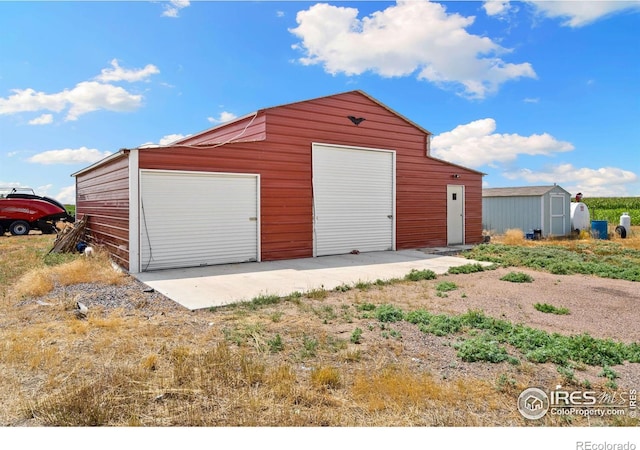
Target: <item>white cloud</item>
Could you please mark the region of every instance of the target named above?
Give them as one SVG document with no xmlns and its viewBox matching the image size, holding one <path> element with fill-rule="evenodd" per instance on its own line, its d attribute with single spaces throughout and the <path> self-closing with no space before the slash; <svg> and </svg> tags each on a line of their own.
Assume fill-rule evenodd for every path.
<svg viewBox="0 0 640 450">
<path fill-rule="evenodd" d="M 35 192 L 39 195 L 43 196 L 47 196 L 49 193 L 49 191 L 53 186 L 54 185 L 50 183 L 45 185 L 39 186 L 36 189 L 35 187 Z"/>
<path fill-rule="evenodd" d="M 543 183 L 548 184 L 557 183 L 570 192 L 581 192 L 590 197 L 601 196 L 628 195 L 626 186 L 639 180 L 638 175 L 630 171 L 614 167 L 605 167 L 594 169 L 585 167 L 577 168 L 570 163 L 566 163 L 536 171 L 525 169 L 502 173 L 505 178 L 513 180 L 521 180 L 528 183 Z"/>
<path fill-rule="evenodd" d="M 276 12 L 276 16 L 280 18 L 285 16 L 285 12 L 280 10 Z"/>
<path fill-rule="evenodd" d="M 437 158 L 471 167 L 479 167 L 486 164 L 514 161 L 519 154 L 534 155 L 551 155 L 558 152 L 572 151 L 575 147 L 569 142 L 559 141 L 547 133 L 524 136 L 516 134 L 505 134 L 493 133 L 496 129 L 495 119 L 487 118 L 458 126 L 452 130 L 433 137 L 431 143 L 431 154 Z"/>
<path fill-rule="evenodd" d="M 40 125 L 51 124 L 53 121 L 53 115 L 51 114 L 44 114 L 27 122 L 31 125 Z"/>
<path fill-rule="evenodd" d="M 462 87 L 462 95 L 472 98 L 481 98 L 496 91 L 503 82 L 524 77 L 535 78 L 536 74 L 529 63 L 512 64 L 506 62 L 498 56 L 510 52 L 487 37 L 470 34 L 465 29 L 474 23 L 475 17 L 464 17 L 458 14 L 448 14 L 444 6 L 424 0 L 399 0 L 397 4 L 358 20 L 358 9 L 318 3 L 296 14 L 298 26 L 289 30 L 302 41 L 292 47 L 305 53 L 298 61 L 305 65 L 322 64 L 326 72 L 333 74 L 359 75 L 369 70 L 384 77 L 396 77 L 416 74 L 418 79 L 427 80 L 441 86 L 453 85 Z"/>
<path fill-rule="evenodd" d="M 178 140 L 183 139 L 189 136 L 190 135 L 175 134 L 171 134 L 165 136 L 160 139 L 159 144 L 159 145 L 163 146 L 168 145 Z"/>
<path fill-rule="evenodd" d="M 163 136 L 161 139 L 160 137 L 159 143 L 152 142 L 150 141 L 142 144 L 137 147 L 141 148 L 150 148 L 169 145 L 177 141 L 185 138 L 191 136 L 191 134 L 184 135 L 182 134 L 171 134 Z"/>
<path fill-rule="evenodd" d="M 485 0 L 483 3 L 483 7 L 487 15 L 492 16 L 501 15 L 505 14 L 510 10 L 511 6 L 509 0 Z"/>
<path fill-rule="evenodd" d="M 28 158 L 28 162 L 48 165 L 53 164 L 91 164 L 100 160 L 110 155 L 109 151 L 102 152 L 96 149 L 90 149 L 84 146 L 77 149 L 69 149 L 51 150 L 40 153 Z"/>
<path fill-rule="evenodd" d="M 142 95 L 131 93 L 123 88 L 115 85 L 96 81 L 84 81 L 79 83 L 73 88 L 50 94 L 39 92 L 31 88 L 23 89 L 13 89 L 10 97 L 0 98 L 0 114 L 13 114 L 23 112 L 46 111 L 61 112 L 68 107 L 68 111 L 65 120 L 77 120 L 79 116 L 89 112 L 103 109 L 116 112 L 125 112 L 132 111 L 140 107 L 142 103 Z M 95 80 L 104 81 L 141 81 L 159 72 L 158 68 L 151 64 L 142 69 L 125 69 L 119 66 L 115 58 L 110 69 L 103 69 L 101 75 L 97 76 Z M 30 124 L 38 124 L 51 123 L 52 119 L 51 115 L 43 115 L 31 121 Z"/>
<path fill-rule="evenodd" d="M 59 192 L 54 198 L 60 202 L 64 204 L 76 204 L 76 188 L 75 184 L 62 188 Z"/>
<path fill-rule="evenodd" d="M 208 117 L 207 119 L 210 123 L 217 124 L 224 123 L 232 120 L 238 117 L 233 113 L 225 111 L 222 111 L 217 118 L 212 117 Z"/>
<path fill-rule="evenodd" d="M 37 92 L 33 89 L 13 89 L 13 95 L 6 98 L 0 98 L 0 114 L 12 114 L 22 112 L 30 112 L 44 110 L 59 112 L 69 106 L 69 110 L 65 120 L 76 120 L 81 114 L 101 109 L 119 112 L 131 111 L 136 109 L 142 104 L 142 95 L 132 94 L 120 87 L 108 84 L 103 84 L 93 81 L 86 81 L 77 84 L 73 89 L 51 94 L 47 94 L 43 92 Z"/>
<path fill-rule="evenodd" d="M 24 188 L 29 186 L 24 186 L 22 183 L 18 182 L 8 182 L 0 180 L 0 187 L 7 188 L 20 187 Z"/>
<path fill-rule="evenodd" d="M 179 15 L 179 11 L 184 8 L 190 6 L 190 0 L 170 0 L 168 4 L 163 6 L 164 10 L 162 16 L 166 17 L 177 18 Z"/>
<path fill-rule="evenodd" d="M 143 69 L 125 69 L 120 66 L 117 59 L 112 59 L 111 64 L 112 68 L 106 68 L 101 70 L 101 75 L 97 76 L 96 80 L 104 82 L 121 81 L 135 82 L 144 80 L 152 75 L 160 73 L 159 69 L 153 64 L 147 64 Z"/>
<path fill-rule="evenodd" d="M 75 120 L 81 115 L 95 110 L 104 109 L 111 111 L 122 112 L 132 111 L 138 108 L 142 102 L 142 95 L 136 95 L 132 94 L 120 87 L 107 84 L 102 84 L 91 81 L 85 81 L 77 84 L 75 88 L 68 93 L 68 100 L 71 106 L 67 115 L 66 120 Z"/>
<path fill-rule="evenodd" d="M 25 89 L 12 89 L 13 95 L 6 98 L 0 98 L 0 114 L 11 114 L 21 112 L 29 112 L 43 110 L 47 110 L 56 112 L 60 112 L 67 106 L 68 102 L 66 98 L 67 90 L 54 94 L 46 94 L 42 92 L 36 92 L 34 89 L 29 88 Z"/>
<path fill-rule="evenodd" d="M 538 12 L 545 16 L 552 18 L 563 18 L 563 26 L 576 27 L 585 26 L 598 20 L 616 13 L 628 10 L 633 10 L 640 11 L 640 0 L 622 1 L 559 1 L 537 0 L 531 0 L 527 2 L 535 6 Z"/>
<path fill-rule="evenodd" d="M 523 101 L 526 103 L 539 103 L 540 98 L 525 98 Z"/>
</svg>

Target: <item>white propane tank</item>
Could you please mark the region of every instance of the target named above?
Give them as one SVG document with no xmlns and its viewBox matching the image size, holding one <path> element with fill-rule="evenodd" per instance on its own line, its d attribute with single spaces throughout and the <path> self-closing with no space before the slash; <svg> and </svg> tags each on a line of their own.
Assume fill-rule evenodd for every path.
<svg viewBox="0 0 640 450">
<path fill-rule="evenodd" d="M 631 226 L 631 220 L 630 215 L 626 212 L 622 213 L 622 214 L 620 218 L 620 226 L 624 227 L 626 232 L 626 236 L 630 236 Z"/>
<path fill-rule="evenodd" d="M 580 230 L 578 231 L 586 230 L 590 230 L 590 216 L 589 211 L 587 205 L 581 202 L 575 202 L 570 204 L 570 208 L 571 226 L 572 230 Z"/>
</svg>

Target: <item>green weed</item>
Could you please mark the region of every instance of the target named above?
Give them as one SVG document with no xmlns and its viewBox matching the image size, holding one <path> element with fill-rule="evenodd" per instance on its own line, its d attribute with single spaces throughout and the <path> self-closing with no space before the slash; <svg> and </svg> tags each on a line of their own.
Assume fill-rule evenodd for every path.
<svg viewBox="0 0 640 450">
<path fill-rule="evenodd" d="M 493 270 L 497 268 L 497 265 L 494 264 L 490 266 L 486 266 L 486 267 L 481 264 L 477 263 L 467 264 L 459 266 L 450 267 L 446 273 L 453 274 L 467 274 L 485 271 L 486 270 Z"/>
<path fill-rule="evenodd" d="M 612 369 L 608 366 L 604 366 L 602 370 L 598 375 L 599 376 L 607 378 L 612 381 L 619 377 L 619 374 L 617 373 Z"/>
<path fill-rule="evenodd" d="M 316 356 L 319 342 L 315 338 L 304 335 L 303 338 L 303 347 L 300 355 L 304 358 L 312 357 Z"/>
<path fill-rule="evenodd" d="M 567 315 L 570 313 L 569 309 L 562 307 L 559 308 L 549 304 L 545 303 L 534 303 L 534 308 L 539 311 L 545 313 L 550 313 L 558 315 Z"/>
<path fill-rule="evenodd" d="M 288 295 L 283 299 L 286 301 L 290 301 L 294 303 L 295 304 L 299 305 L 303 296 L 303 294 L 302 293 L 298 291 L 294 291 L 294 292 Z"/>
<path fill-rule="evenodd" d="M 561 365 L 557 367 L 557 372 L 563 377 L 563 381 L 568 384 L 577 384 L 577 379 L 576 381 L 574 370 L 569 367 L 563 366 Z"/>
<path fill-rule="evenodd" d="M 512 389 L 515 388 L 517 383 L 515 379 L 504 373 L 497 378 L 496 383 L 496 390 L 500 392 L 507 392 Z"/>
<path fill-rule="evenodd" d="M 407 313 L 406 320 L 409 322 L 417 325 L 420 330 L 425 333 L 433 334 L 437 336 L 445 336 L 460 331 L 463 323 L 459 316 L 435 315 L 423 310 L 418 310 Z"/>
<path fill-rule="evenodd" d="M 376 309 L 376 305 L 375 305 L 371 303 L 362 303 L 356 305 L 356 309 L 359 311 L 372 311 Z"/>
<path fill-rule="evenodd" d="M 618 389 L 618 385 L 615 381 L 611 380 L 608 380 L 605 384 L 605 386 L 613 390 L 617 390 Z"/>
<path fill-rule="evenodd" d="M 269 349 L 272 353 L 276 353 L 281 351 L 284 349 L 284 345 L 281 337 L 280 334 L 276 334 L 273 338 L 268 340 L 267 343 Z"/>
<path fill-rule="evenodd" d="M 350 286 L 346 284 L 341 284 L 335 288 L 335 291 L 342 292 L 346 292 L 352 289 L 351 286 Z"/>
<path fill-rule="evenodd" d="M 377 307 L 374 312 L 375 317 L 381 322 L 395 322 L 403 320 L 404 314 L 402 310 L 390 304 L 384 304 Z"/>
<path fill-rule="evenodd" d="M 363 332 L 362 329 L 358 328 L 356 328 L 352 333 L 350 339 L 351 342 L 355 344 L 360 344 Z"/>
<path fill-rule="evenodd" d="M 311 290 L 306 293 L 306 297 L 311 298 L 309 299 L 321 300 L 325 299 L 328 295 L 328 292 L 322 287 L 320 288 L 315 288 Z"/>
<path fill-rule="evenodd" d="M 373 283 L 365 281 L 359 281 L 353 286 L 357 289 L 362 290 L 368 290 L 373 284 Z"/>
<path fill-rule="evenodd" d="M 410 281 L 431 280 L 437 278 L 436 273 L 428 269 L 422 270 L 412 269 L 405 277 L 406 280 Z"/>
<path fill-rule="evenodd" d="M 640 343 L 625 344 L 607 339 L 597 339 L 587 334 L 567 336 L 536 329 L 487 316 L 481 311 L 472 310 L 462 315 L 437 315 L 424 310 L 415 310 L 406 313 L 405 320 L 416 325 L 423 332 L 443 336 L 464 332 L 471 334 L 482 332 L 482 336 L 466 344 L 460 344 L 460 355 L 468 359 L 475 358 L 473 351 L 476 347 L 490 355 L 489 359 L 496 359 L 492 353 L 498 355 L 502 352 L 493 347 L 499 344 L 509 344 L 522 353 L 526 360 L 536 363 L 550 362 L 564 366 L 588 365 L 593 366 L 611 366 L 621 364 L 625 361 L 640 362 Z"/>
<path fill-rule="evenodd" d="M 313 312 L 321 319 L 326 323 L 338 317 L 331 305 L 324 305 L 317 309 L 313 307 Z"/>
<path fill-rule="evenodd" d="M 254 309 L 258 307 L 268 305 L 280 303 L 281 299 L 278 295 L 272 295 L 264 294 L 253 298 L 248 304 L 249 308 Z"/>
<path fill-rule="evenodd" d="M 485 361 L 495 363 L 506 361 L 510 358 L 505 348 L 499 345 L 498 341 L 492 338 L 488 335 L 484 334 L 479 337 L 468 339 L 454 345 L 454 346 L 458 351 L 458 356 L 464 361 L 468 362 Z"/>
<path fill-rule="evenodd" d="M 466 257 L 481 261 L 487 261 L 499 264 L 506 267 L 513 266 L 527 267 L 536 270 L 542 270 L 555 274 L 580 274 L 593 275 L 605 278 L 623 279 L 630 281 L 640 281 L 640 250 L 626 248 L 617 243 L 605 240 L 592 242 L 588 245 L 576 245 L 574 249 L 568 249 L 558 245 L 543 245 L 532 247 L 527 247 L 499 244 L 481 244 L 462 254 Z"/>
<path fill-rule="evenodd" d="M 397 339 L 401 339 L 402 337 L 401 333 L 399 331 L 392 329 L 390 330 L 389 331 L 389 335 L 394 338 Z"/>
<path fill-rule="evenodd" d="M 499 279 L 505 281 L 517 283 L 530 283 L 534 281 L 530 275 L 520 272 L 510 272 Z"/>
<path fill-rule="evenodd" d="M 458 287 L 455 282 L 443 281 L 445 282 L 441 282 L 436 285 L 436 290 L 439 292 L 443 292 L 452 291 L 458 289 Z"/>
</svg>

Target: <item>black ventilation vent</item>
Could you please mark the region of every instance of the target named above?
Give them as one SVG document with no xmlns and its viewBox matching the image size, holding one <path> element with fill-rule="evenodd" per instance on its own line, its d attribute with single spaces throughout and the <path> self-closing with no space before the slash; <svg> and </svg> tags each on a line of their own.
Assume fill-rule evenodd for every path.
<svg viewBox="0 0 640 450">
<path fill-rule="evenodd" d="M 357 118 L 354 116 L 348 116 L 349 120 L 355 124 L 357 127 L 362 121 L 366 120 L 365 118 L 361 117 Z"/>
</svg>

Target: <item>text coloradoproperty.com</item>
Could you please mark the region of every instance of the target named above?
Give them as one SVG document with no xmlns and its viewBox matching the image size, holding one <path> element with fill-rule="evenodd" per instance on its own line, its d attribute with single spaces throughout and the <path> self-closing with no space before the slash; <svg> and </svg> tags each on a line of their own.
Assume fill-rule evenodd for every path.
<svg viewBox="0 0 640 450">
<path fill-rule="evenodd" d="M 616 408 L 587 408 L 563 407 L 561 408 L 551 408 L 549 412 L 553 415 L 557 415 L 561 416 L 568 415 L 591 416 L 597 416 L 601 417 L 608 416 L 622 416 L 626 414 L 626 412 L 624 409 Z"/>
</svg>

